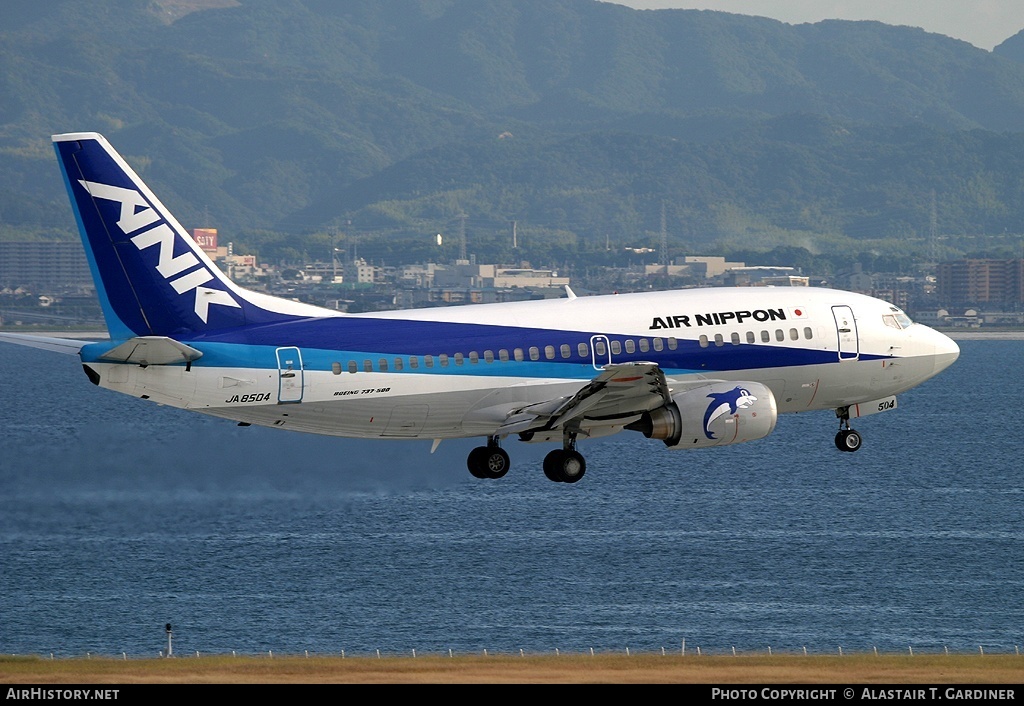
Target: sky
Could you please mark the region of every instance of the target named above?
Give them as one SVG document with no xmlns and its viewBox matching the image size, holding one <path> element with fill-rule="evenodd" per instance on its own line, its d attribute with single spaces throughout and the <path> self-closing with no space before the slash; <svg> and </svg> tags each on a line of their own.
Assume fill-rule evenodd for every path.
<svg viewBox="0 0 1024 706">
<path fill-rule="evenodd" d="M 824 19 L 873 20 L 893 25 L 908 25 L 963 40 L 988 51 L 1024 28 L 1024 0 L 712 0 L 696 1 L 674 0 L 609 0 L 616 3 L 639 9 L 664 9 L 671 8 L 704 9 L 767 17 L 792 24 L 820 21 Z"/>
</svg>

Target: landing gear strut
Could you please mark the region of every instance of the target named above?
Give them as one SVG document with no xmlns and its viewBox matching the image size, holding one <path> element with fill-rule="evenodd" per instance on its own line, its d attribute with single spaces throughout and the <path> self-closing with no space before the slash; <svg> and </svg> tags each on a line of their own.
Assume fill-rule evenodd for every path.
<svg viewBox="0 0 1024 706">
<path fill-rule="evenodd" d="M 474 448 L 470 453 L 467 459 L 467 465 L 470 472 L 475 478 L 490 479 L 502 478 L 508 471 L 510 466 L 510 459 L 508 453 L 499 446 L 498 436 L 488 437 L 487 445 Z"/>
<path fill-rule="evenodd" d="M 835 438 L 835 445 L 840 451 L 849 452 L 855 452 L 861 447 L 862 443 L 861 435 L 850 427 L 849 420 L 849 407 L 843 407 L 836 410 L 836 414 L 840 421 L 840 426 Z"/>
<path fill-rule="evenodd" d="M 551 452 L 545 457 L 543 464 L 544 473 L 547 478 L 555 482 L 576 483 L 582 478 L 586 470 L 586 463 L 584 457 L 575 449 L 576 441 L 576 432 L 566 432 L 563 439 L 563 449 L 558 449 Z"/>
</svg>

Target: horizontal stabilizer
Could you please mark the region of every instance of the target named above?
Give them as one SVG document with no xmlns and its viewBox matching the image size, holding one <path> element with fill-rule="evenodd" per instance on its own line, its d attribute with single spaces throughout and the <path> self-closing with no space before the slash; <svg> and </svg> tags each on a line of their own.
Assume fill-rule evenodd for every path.
<svg viewBox="0 0 1024 706">
<path fill-rule="evenodd" d="M 170 338 L 157 336 L 134 337 L 99 356 L 99 360 L 131 363 L 141 365 L 163 365 L 184 363 L 196 360 L 202 356 L 202 352 Z"/>
<path fill-rule="evenodd" d="M 92 341 L 79 340 L 11 333 L 0 333 L 0 340 L 25 346 L 71 355 L 77 355 L 84 346 L 94 342 Z"/>
</svg>

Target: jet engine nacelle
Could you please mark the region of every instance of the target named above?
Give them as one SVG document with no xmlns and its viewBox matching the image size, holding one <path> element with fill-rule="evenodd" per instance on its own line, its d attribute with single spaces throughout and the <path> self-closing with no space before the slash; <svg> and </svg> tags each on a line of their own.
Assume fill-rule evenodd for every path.
<svg viewBox="0 0 1024 706">
<path fill-rule="evenodd" d="M 701 385 L 672 395 L 672 403 L 644 414 L 642 418 L 625 428 L 642 432 L 648 438 L 662 439 L 668 448 L 681 449 L 720 446 L 764 438 L 774 430 L 778 414 L 776 401 L 769 387 L 757 382 L 715 382 Z"/>
</svg>

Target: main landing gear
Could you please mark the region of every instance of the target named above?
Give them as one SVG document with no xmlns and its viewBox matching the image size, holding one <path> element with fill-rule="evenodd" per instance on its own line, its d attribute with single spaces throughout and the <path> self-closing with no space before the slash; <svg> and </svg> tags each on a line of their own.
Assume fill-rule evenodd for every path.
<svg viewBox="0 0 1024 706">
<path fill-rule="evenodd" d="M 557 482 L 574 483 L 579 481 L 586 472 L 586 463 L 584 457 L 575 449 L 576 443 L 576 432 L 566 432 L 563 439 L 563 449 L 557 449 L 546 455 L 543 464 L 544 475 L 550 480 Z"/>
<path fill-rule="evenodd" d="M 575 449 L 576 441 L 576 432 L 566 432 L 563 439 L 563 448 L 552 451 L 544 458 L 543 467 L 545 476 L 554 482 L 575 483 L 582 478 L 586 470 L 585 458 Z M 510 466 L 509 456 L 499 445 L 498 436 L 488 437 L 487 445 L 474 448 L 467 457 L 467 465 L 470 472 L 474 477 L 484 479 L 495 479 L 503 477 L 508 471 Z"/>
<path fill-rule="evenodd" d="M 484 479 L 495 479 L 503 477 L 508 471 L 510 466 L 510 459 L 508 453 L 499 446 L 498 437 L 489 437 L 487 445 L 474 448 L 470 453 L 467 460 L 468 469 L 474 477 Z"/>
<path fill-rule="evenodd" d="M 840 426 L 835 438 L 835 445 L 840 451 L 849 452 L 855 452 L 862 446 L 862 439 L 861 435 L 850 427 L 849 420 L 849 407 L 843 407 L 836 410 L 836 414 L 840 421 Z"/>
</svg>

